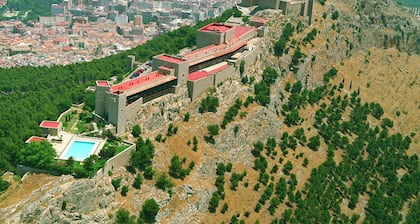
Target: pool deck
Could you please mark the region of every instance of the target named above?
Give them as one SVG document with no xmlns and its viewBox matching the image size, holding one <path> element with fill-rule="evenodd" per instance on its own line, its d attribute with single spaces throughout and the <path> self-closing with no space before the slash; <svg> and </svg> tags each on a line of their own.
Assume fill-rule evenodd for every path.
<svg viewBox="0 0 420 224">
<path fill-rule="evenodd" d="M 103 147 L 106 141 L 104 139 L 91 137 L 81 136 L 76 135 L 62 131 L 60 137 L 56 136 L 48 137 L 49 142 L 53 145 L 53 147 L 56 151 L 59 159 L 63 160 L 67 160 L 66 156 L 65 155 L 73 142 L 77 140 L 80 141 L 86 141 L 93 142 L 95 143 L 94 148 L 89 154 L 89 156 L 93 154 L 94 154 L 98 155 L 100 151 Z M 57 139 L 62 139 L 60 140 Z"/>
<path fill-rule="evenodd" d="M 54 139 L 58 139 L 60 137 L 56 136 L 50 137 L 48 139 L 49 141 L 52 145 L 55 150 L 56 150 L 58 157 L 60 157 L 66 147 L 73 138 L 76 135 L 62 131 L 61 133 L 61 137 L 62 141 L 54 141 Z"/>
</svg>

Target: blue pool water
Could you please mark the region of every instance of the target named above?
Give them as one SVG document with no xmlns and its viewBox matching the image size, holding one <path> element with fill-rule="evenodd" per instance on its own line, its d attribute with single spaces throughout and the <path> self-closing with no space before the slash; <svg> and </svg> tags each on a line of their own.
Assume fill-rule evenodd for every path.
<svg viewBox="0 0 420 224">
<path fill-rule="evenodd" d="M 90 153 L 93 149 L 95 143 L 94 142 L 80 141 L 74 141 L 70 148 L 65 155 L 65 158 L 69 158 L 72 157 L 76 160 L 84 160 L 88 157 Z"/>
</svg>

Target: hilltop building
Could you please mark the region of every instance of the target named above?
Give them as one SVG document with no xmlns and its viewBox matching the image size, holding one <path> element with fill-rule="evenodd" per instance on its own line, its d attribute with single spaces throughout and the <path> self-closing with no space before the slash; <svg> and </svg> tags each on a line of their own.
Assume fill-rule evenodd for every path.
<svg viewBox="0 0 420 224">
<path fill-rule="evenodd" d="M 309 22 L 311 21 L 313 8 L 313 1 L 315 0 L 242 0 L 240 4 L 246 7 L 257 6 L 261 9 L 269 9 L 282 10 L 282 13 L 287 17 L 305 16 L 309 17 Z"/>
<path fill-rule="evenodd" d="M 169 93 L 178 93 L 180 88 L 185 87 L 188 89 L 188 94 L 191 99 L 195 98 L 208 88 L 222 82 L 236 72 L 235 67 L 239 67 L 239 63 L 243 60 L 247 63 L 251 64 L 255 61 L 259 51 L 260 38 L 257 37 L 257 28 L 248 26 L 235 26 L 217 23 L 212 23 L 198 30 L 196 45 L 197 49 L 189 52 L 178 55 L 174 55 L 162 54 L 154 56 L 152 60 L 152 71 L 133 78 L 127 81 L 114 85 L 107 81 L 97 81 L 96 86 L 95 115 L 115 125 L 117 134 L 120 134 L 125 132 L 127 122 L 134 116 L 144 103 Z"/>
</svg>

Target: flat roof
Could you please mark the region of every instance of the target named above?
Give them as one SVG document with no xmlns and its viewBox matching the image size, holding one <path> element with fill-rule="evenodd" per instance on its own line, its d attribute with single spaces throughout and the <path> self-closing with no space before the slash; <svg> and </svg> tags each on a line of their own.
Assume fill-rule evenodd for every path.
<svg viewBox="0 0 420 224">
<path fill-rule="evenodd" d="M 212 51 L 219 48 L 220 45 L 215 45 L 214 44 L 201 48 L 195 50 L 184 54 L 183 56 L 188 60 L 194 59 L 199 56 L 202 55 L 204 55 L 211 52 Z"/>
<path fill-rule="evenodd" d="M 252 27 L 239 26 L 235 26 L 235 32 L 234 37 L 229 43 L 225 43 L 218 45 L 210 45 L 190 52 L 186 53 L 183 55 L 186 59 L 190 61 L 194 60 L 203 59 L 206 57 L 214 55 L 221 55 L 232 52 L 232 50 L 236 50 L 243 46 L 243 45 L 247 43 L 246 41 L 241 40 L 241 37 L 249 32 L 253 30 L 256 30 L 256 28 Z M 219 53 L 224 52 L 221 54 Z"/>
<path fill-rule="evenodd" d="M 108 81 L 103 81 L 101 80 L 96 82 L 97 86 L 101 86 L 106 87 L 104 86 L 109 86 L 109 85 Z"/>
<path fill-rule="evenodd" d="M 188 76 L 188 80 L 193 81 L 206 77 L 209 74 L 206 71 L 200 70 L 189 74 Z"/>
<path fill-rule="evenodd" d="M 217 32 L 221 32 L 223 33 L 227 31 L 232 28 L 234 27 L 229 25 L 217 23 L 212 23 L 208 25 L 201 28 L 200 31 Z"/>
<path fill-rule="evenodd" d="M 30 138 L 25 141 L 25 143 L 39 142 L 44 141 L 48 141 L 46 140 L 48 139 L 37 136 L 31 136 Z"/>
<path fill-rule="evenodd" d="M 249 21 L 261 23 L 265 23 L 269 20 L 268 19 L 256 16 L 251 16 L 249 19 Z"/>
<path fill-rule="evenodd" d="M 41 122 L 40 127 L 45 128 L 54 129 L 58 129 L 59 126 L 61 122 L 55 121 L 49 121 L 45 120 Z"/>
<path fill-rule="evenodd" d="M 183 59 L 168 55 L 164 54 L 160 55 L 157 58 L 161 60 L 167 61 L 173 63 L 179 64 L 183 62 L 185 62 L 185 60 Z"/>
<path fill-rule="evenodd" d="M 157 72 L 159 71 L 157 71 L 141 76 L 138 77 L 115 85 L 110 88 L 111 93 L 112 92 L 121 91 L 127 91 L 134 88 L 141 86 L 159 79 L 164 77 L 166 76 Z"/>
<path fill-rule="evenodd" d="M 256 30 L 256 28 L 254 27 L 238 26 L 235 26 L 235 32 L 234 37 L 236 38 L 240 38 L 245 34 L 253 30 Z"/>
<path fill-rule="evenodd" d="M 248 41 L 246 40 L 240 40 L 236 38 L 229 43 L 230 44 L 213 45 L 206 47 L 207 48 L 196 50 L 198 51 L 191 52 L 186 57 L 189 61 L 189 65 L 191 66 L 218 57 L 231 53 L 239 49 L 245 45 L 246 45 Z"/>
<path fill-rule="evenodd" d="M 217 73 L 229 67 L 230 65 L 226 62 L 221 62 L 221 63 L 211 66 L 195 72 L 189 74 L 188 76 L 188 80 L 193 81 L 195 81 L 205 77 L 209 75 Z"/>
</svg>

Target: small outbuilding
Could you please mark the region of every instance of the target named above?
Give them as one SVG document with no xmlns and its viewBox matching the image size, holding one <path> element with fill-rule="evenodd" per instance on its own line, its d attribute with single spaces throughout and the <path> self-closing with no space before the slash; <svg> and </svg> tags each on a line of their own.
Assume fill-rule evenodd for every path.
<svg viewBox="0 0 420 224">
<path fill-rule="evenodd" d="M 43 130 L 44 134 L 54 136 L 60 136 L 60 135 L 62 128 L 62 123 L 58 121 L 49 121 L 45 120 L 41 122 L 40 126 Z"/>
</svg>

